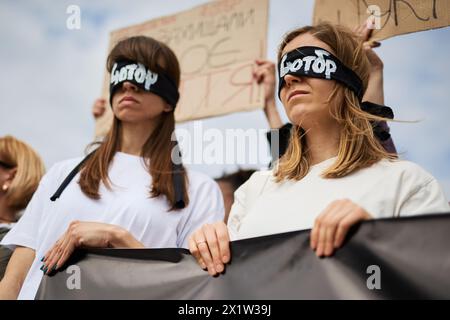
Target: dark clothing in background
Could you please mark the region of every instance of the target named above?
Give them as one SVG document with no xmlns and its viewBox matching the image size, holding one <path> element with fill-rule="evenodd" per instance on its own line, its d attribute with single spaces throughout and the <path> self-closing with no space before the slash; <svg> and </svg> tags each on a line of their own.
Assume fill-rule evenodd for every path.
<svg viewBox="0 0 450 320">
<path fill-rule="evenodd" d="M 13 251 L 12 251 L 5 247 L 0 245 L 0 280 L 2 279 L 6 270 L 6 268 Z M 3 238 L 10 230 L 9 228 L 2 228 L 4 227 L 0 228 L 0 242 Z"/>
</svg>

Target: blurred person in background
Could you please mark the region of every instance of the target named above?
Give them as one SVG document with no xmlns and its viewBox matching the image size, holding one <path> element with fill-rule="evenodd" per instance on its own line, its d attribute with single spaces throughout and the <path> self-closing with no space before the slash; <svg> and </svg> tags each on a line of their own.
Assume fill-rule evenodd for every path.
<svg viewBox="0 0 450 320">
<path fill-rule="evenodd" d="M 11 136 L 5 136 L 0 138 L 0 242 L 18 220 L 21 212 L 28 204 L 37 188 L 45 170 L 43 162 L 38 154 L 27 144 Z M 2 279 L 7 265 L 12 253 L 7 247 L 0 246 L 0 280 Z"/>
</svg>

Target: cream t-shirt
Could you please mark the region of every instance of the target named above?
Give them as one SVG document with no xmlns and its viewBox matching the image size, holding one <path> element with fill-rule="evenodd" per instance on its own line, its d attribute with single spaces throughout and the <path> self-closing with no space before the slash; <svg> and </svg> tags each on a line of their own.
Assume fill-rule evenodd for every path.
<svg viewBox="0 0 450 320">
<path fill-rule="evenodd" d="M 321 178 L 321 173 L 335 162 L 336 156 L 311 167 L 310 171 L 304 178 L 299 181 L 288 180 L 281 183 L 275 183 L 272 171 L 260 171 L 253 174 L 250 179 L 235 192 L 235 201 L 231 209 L 228 225 L 231 239 L 234 240 L 312 228 L 316 218 L 332 201 L 340 199 L 349 199 L 362 207 L 375 218 L 394 217 L 432 213 L 450 212 L 450 207 L 439 184 L 433 176 L 414 163 L 398 160 L 394 161 L 384 160 L 378 162 L 370 167 L 362 169 L 342 178 L 334 179 Z"/>
</svg>

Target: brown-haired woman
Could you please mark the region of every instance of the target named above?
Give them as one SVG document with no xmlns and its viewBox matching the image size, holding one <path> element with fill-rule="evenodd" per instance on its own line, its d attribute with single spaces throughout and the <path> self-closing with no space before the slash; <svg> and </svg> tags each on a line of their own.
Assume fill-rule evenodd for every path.
<svg viewBox="0 0 450 320">
<path fill-rule="evenodd" d="M 187 247 L 188 236 L 204 223 L 224 219 L 223 200 L 217 184 L 206 175 L 186 170 L 179 161 L 179 154 L 173 134 L 175 125 L 174 110 L 179 97 L 178 90 L 180 71 L 176 55 L 164 44 L 149 37 L 139 36 L 120 41 L 109 54 L 107 67 L 110 74 L 110 100 L 114 116 L 112 127 L 100 146 L 82 161 L 78 159 L 65 161 L 55 165 L 43 179 L 34 197 L 21 220 L 3 240 L 2 244 L 16 247 L 3 280 L 0 284 L 0 297 L 33 299 L 43 276 L 62 267 L 76 247 L 119 247 L 138 248 Z"/>
<path fill-rule="evenodd" d="M 395 217 L 418 214 L 448 212 L 450 208 L 438 183 L 429 173 L 411 162 L 398 160 L 394 154 L 387 153 L 375 137 L 370 122 L 386 120 L 363 111 L 369 105 L 360 101 L 367 87 L 370 66 L 361 43 L 356 40 L 353 33 L 345 28 L 324 23 L 316 26 L 308 26 L 293 31 L 286 35 L 279 49 L 279 96 L 294 127 L 288 148 L 275 169 L 267 172 L 257 172 L 237 190 L 227 226 L 222 222 L 205 225 L 194 233 L 189 240 L 190 249 L 200 265 L 212 275 L 222 272 L 230 259 L 229 240 L 233 240 L 311 228 L 311 247 L 318 256 L 329 256 L 342 245 L 349 228 L 362 220 L 385 217 Z"/>
<path fill-rule="evenodd" d="M 44 165 L 39 155 L 27 144 L 11 136 L 5 136 L 0 138 L 0 239 L 1 241 L 18 220 L 21 211 L 26 207 L 37 188 L 40 181 L 45 171 Z M 0 245 L 0 279 L 2 279 L 12 251 Z"/>
</svg>

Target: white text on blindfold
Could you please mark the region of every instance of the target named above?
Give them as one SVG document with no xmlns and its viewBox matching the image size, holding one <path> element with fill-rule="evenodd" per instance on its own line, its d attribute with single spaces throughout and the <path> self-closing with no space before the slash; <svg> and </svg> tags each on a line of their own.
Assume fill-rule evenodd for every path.
<svg viewBox="0 0 450 320">
<path fill-rule="evenodd" d="M 147 69 L 144 65 L 140 63 L 136 64 L 131 64 L 121 67 L 120 70 L 116 70 L 117 68 L 117 63 L 115 63 L 112 70 L 111 75 L 111 84 L 115 85 L 121 82 L 134 79 L 138 84 L 144 84 L 145 90 L 149 90 L 152 84 L 156 82 L 158 78 L 158 74 L 154 73 Z"/>
<path fill-rule="evenodd" d="M 334 60 L 326 59 L 323 57 L 331 55 L 327 51 L 321 50 L 315 50 L 316 56 L 307 56 L 303 58 L 299 58 L 291 62 L 291 61 L 286 62 L 288 54 L 284 55 L 281 62 L 280 67 L 280 79 L 290 72 L 295 73 L 303 67 L 303 72 L 308 73 L 311 68 L 314 73 L 319 74 L 325 74 L 326 79 L 330 79 L 332 77 L 330 75 L 338 69 Z"/>
</svg>

